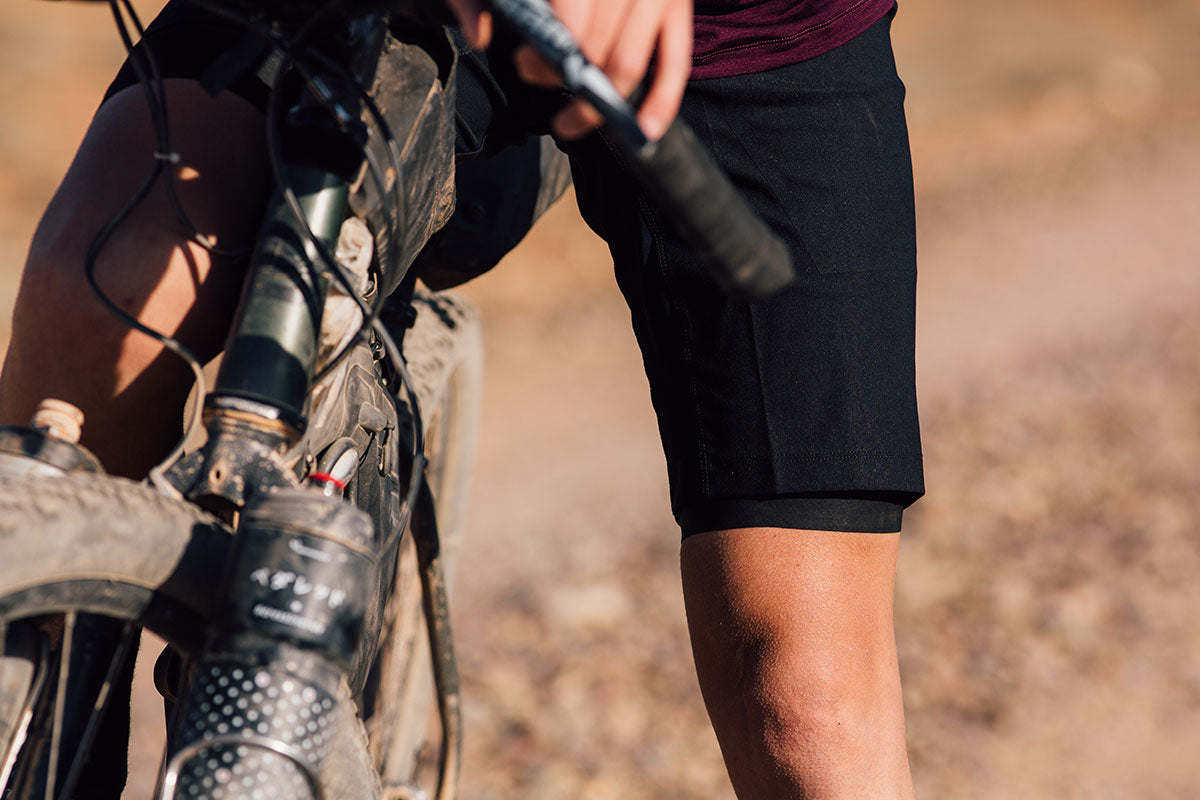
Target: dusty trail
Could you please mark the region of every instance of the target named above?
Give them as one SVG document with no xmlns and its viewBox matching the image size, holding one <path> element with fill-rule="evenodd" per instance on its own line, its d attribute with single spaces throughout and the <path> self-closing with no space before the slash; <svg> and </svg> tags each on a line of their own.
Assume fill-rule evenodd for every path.
<svg viewBox="0 0 1200 800">
<path fill-rule="evenodd" d="M 1194 300 L 1200 290 L 1200 237 L 1194 234 L 1200 206 L 1200 158 L 1195 157 L 1200 131 L 1193 119 L 1136 142 L 1124 142 L 1079 156 L 1047 174 L 1025 174 L 925 198 L 919 209 L 919 384 L 925 398 L 953 392 L 967 379 L 983 372 L 998 373 L 1041 350 L 1071 346 L 1149 319 Z"/>
</svg>

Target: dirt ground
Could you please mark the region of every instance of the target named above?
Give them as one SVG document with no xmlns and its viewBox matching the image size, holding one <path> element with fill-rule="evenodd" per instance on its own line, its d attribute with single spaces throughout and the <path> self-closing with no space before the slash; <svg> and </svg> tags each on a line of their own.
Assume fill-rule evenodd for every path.
<svg viewBox="0 0 1200 800">
<path fill-rule="evenodd" d="M 1200 798 L 1200 583 L 1200 362 L 1199 358 L 1200 244 L 1200 7 L 1193 0 L 972 3 L 908 0 L 896 21 L 896 48 L 908 89 L 920 217 L 919 378 L 929 494 L 906 515 L 897 594 L 898 634 L 915 780 L 923 798 Z M 483 309 L 489 337 L 485 417 L 456 609 L 468 726 L 464 797 L 480 800 L 507 798 L 732 798 L 692 673 L 677 575 L 677 531 L 666 509 L 665 473 L 635 345 L 600 244 L 561 203 L 507 262 L 467 290 Z M 103 7 L 15 0 L 0 19 L 0 210 L 0 303 L 10 304 L 27 239 L 117 59 Z M 143 770 L 155 756 L 140 746 Z"/>
</svg>

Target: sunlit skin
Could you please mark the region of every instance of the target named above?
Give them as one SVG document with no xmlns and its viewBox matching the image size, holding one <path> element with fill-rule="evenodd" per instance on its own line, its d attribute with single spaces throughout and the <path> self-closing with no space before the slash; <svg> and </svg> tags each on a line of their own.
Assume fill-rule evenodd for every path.
<svg viewBox="0 0 1200 800">
<path fill-rule="evenodd" d="M 701 688 L 737 795 L 742 800 L 911 800 L 913 793 L 904 744 L 904 725 L 892 622 L 892 598 L 898 536 L 755 528 L 697 534 L 684 541 L 681 562 L 688 618 Z M 135 86 L 104 104 L 39 227 L 24 273 L 10 347 L 0 385 L 0 423 L 24 424 L 41 397 L 56 396 L 82 406 L 88 418 L 83 440 L 113 472 L 139 478 L 174 444 L 190 374 L 149 339 L 124 328 L 98 306 L 84 280 L 80 262 L 91 236 L 141 180 L 154 139 Z M 241 280 L 230 264 L 183 240 L 178 222 L 158 189 L 100 255 L 99 277 L 114 297 L 148 325 L 175 334 L 203 359 L 218 351 Z M 177 144 L 181 195 L 202 233 L 234 246 L 246 242 L 269 192 L 260 116 L 247 102 L 228 93 L 214 99 L 191 81 L 166 82 Z M 626 95 L 637 86 L 657 49 L 654 75 L 638 118 L 648 137 L 660 137 L 679 109 L 691 64 L 692 0 L 552 0 L 551 4 L 590 56 Z M 473 44 L 485 47 L 494 22 L 478 0 L 449 0 Z M 580 137 L 600 122 L 595 110 L 577 101 L 558 114 L 553 127 L 564 138 Z M 519 73 L 538 85 L 558 85 L 559 77 L 527 47 L 516 54 Z"/>
</svg>

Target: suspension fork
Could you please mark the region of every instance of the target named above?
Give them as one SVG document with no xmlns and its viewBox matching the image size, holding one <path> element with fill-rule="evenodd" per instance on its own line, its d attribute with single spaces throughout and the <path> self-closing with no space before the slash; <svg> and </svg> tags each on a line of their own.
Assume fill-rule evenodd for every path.
<svg viewBox="0 0 1200 800">
<path fill-rule="evenodd" d="M 306 427 L 307 399 L 315 370 L 322 313 L 328 289 L 327 271 L 314 240 L 331 251 L 347 211 L 350 186 L 361 165 L 366 132 L 360 118 L 361 101 L 356 86 L 371 86 L 388 29 L 382 15 L 355 19 L 344 32 L 331 37 L 333 47 L 348 64 L 348 75 L 320 75 L 309 78 L 298 101 L 286 112 L 279 140 L 286 188 L 276 189 L 248 272 L 242 301 L 237 312 L 215 387 L 205 404 L 209 418 L 237 419 L 263 431 L 273 442 L 295 440 Z"/>
<path fill-rule="evenodd" d="M 323 38 L 334 60 L 348 66 L 345 73 L 323 68 L 308 75 L 297 99 L 283 114 L 270 114 L 273 167 L 282 179 L 268 207 L 213 392 L 204 400 L 208 440 L 203 450 L 173 468 L 170 479 L 190 497 L 214 508 L 237 508 L 241 514 L 234 549 L 225 568 L 221 610 L 212 621 L 202 650 L 191 657 L 171 727 L 170 755 L 162 778 L 162 797 L 186 796 L 203 778 L 190 766 L 218 756 L 251 780 L 289 794 L 290 779 L 318 800 L 322 798 L 316 776 L 331 747 L 327 725 L 340 702 L 337 687 L 358 656 L 371 588 L 377 585 L 377 534 L 367 514 L 342 500 L 295 488 L 296 478 L 283 453 L 304 434 L 329 278 L 326 254 L 332 250 L 347 212 L 350 187 L 361 166 L 366 135 L 358 86 L 371 86 L 387 33 L 385 18 L 373 15 L 349 22 L 343 30 Z M 321 729 L 310 733 L 284 723 L 287 711 L 311 713 Z M 230 701 L 230 686 L 248 697 L 255 724 Z M 206 702 L 229 716 L 197 712 Z M 244 764 L 237 751 L 254 751 Z"/>
</svg>

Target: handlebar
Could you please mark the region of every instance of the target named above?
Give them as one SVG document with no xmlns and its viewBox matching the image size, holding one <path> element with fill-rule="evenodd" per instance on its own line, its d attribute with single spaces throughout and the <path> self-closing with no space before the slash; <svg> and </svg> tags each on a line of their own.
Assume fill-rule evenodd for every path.
<svg viewBox="0 0 1200 800">
<path fill-rule="evenodd" d="M 689 242 L 708 263 L 717 279 L 728 289 L 752 299 L 766 299 L 787 287 L 795 277 L 789 252 L 783 243 L 750 208 L 683 120 L 676 119 L 661 139 L 632 154 L 630 163 L 645 188 L 685 241 Z"/>
</svg>

